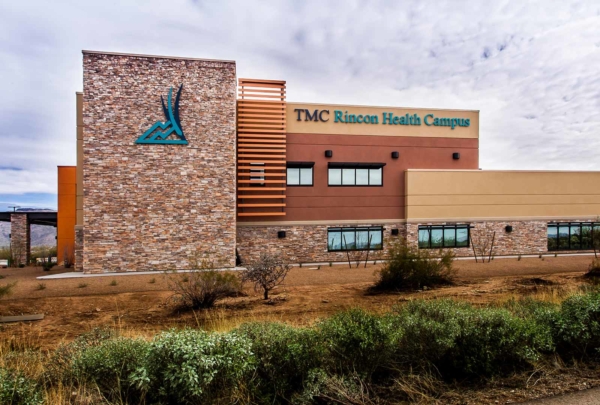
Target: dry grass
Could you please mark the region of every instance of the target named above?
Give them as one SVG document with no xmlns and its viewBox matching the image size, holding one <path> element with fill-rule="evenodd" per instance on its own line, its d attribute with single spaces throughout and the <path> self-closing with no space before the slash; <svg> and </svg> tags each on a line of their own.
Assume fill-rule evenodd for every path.
<svg viewBox="0 0 600 405">
<path fill-rule="evenodd" d="M 414 299 L 454 298 L 480 305 L 499 304 L 525 297 L 558 304 L 571 295 L 584 293 L 593 288 L 582 277 L 591 262 L 591 257 L 548 257 L 543 261 L 537 258 L 495 260 L 485 264 L 463 261 L 456 262 L 459 272 L 459 282 L 454 286 L 434 290 L 370 296 L 364 293 L 376 278 L 372 273 L 380 267 L 371 265 L 366 269 L 349 269 L 345 266 L 293 269 L 286 280 L 286 285 L 274 291 L 272 305 L 265 305 L 261 297 L 255 295 L 248 289 L 248 296 L 228 299 L 212 310 L 177 312 L 164 304 L 170 293 L 163 275 L 119 277 L 117 285 L 110 283 L 111 278 L 99 277 L 86 279 L 46 280 L 48 288 L 32 293 L 38 283 L 34 276 L 45 274 L 39 268 L 13 269 L 0 269 L 8 284 L 18 282 L 11 297 L 2 299 L 1 314 L 46 313 L 46 319 L 37 323 L 0 326 L 0 367 L 14 368 L 35 379 L 43 375 L 48 353 L 62 341 L 66 342 L 97 326 L 113 328 L 119 336 L 150 339 L 163 329 L 193 327 L 220 332 L 232 330 L 247 322 L 282 322 L 297 326 L 306 326 L 341 310 L 359 306 L 377 313 L 387 311 L 392 305 Z M 440 383 L 434 375 L 405 375 L 395 382 L 407 399 L 415 403 L 476 403 L 449 400 L 440 402 L 441 391 L 448 393 L 449 387 Z M 47 404 L 102 404 L 102 400 L 94 389 L 56 385 L 44 393 Z M 557 364 L 544 364 L 528 383 L 532 385 L 542 376 L 548 381 L 565 366 Z M 369 404 L 368 395 L 361 395 L 357 399 Z M 331 390 L 344 388 L 332 380 Z M 572 369 L 564 368 L 564 373 L 574 373 Z"/>
</svg>

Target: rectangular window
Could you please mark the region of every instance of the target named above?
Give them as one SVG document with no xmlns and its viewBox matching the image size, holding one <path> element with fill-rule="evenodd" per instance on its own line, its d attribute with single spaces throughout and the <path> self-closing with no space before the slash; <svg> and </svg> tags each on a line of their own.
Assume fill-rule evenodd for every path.
<svg viewBox="0 0 600 405">
<path fill-rule="evenodd" d="M 313 186 L 313 170 L 314 162 L 287 162 L 287 186 Z"/>
<path fill-rule="evenodd" d="M 459 225 L 443 225 L 419 226 L 418 231 L 418 244 L 419 248 L 446 248 L 469 247 L 469 224 L 461 224 Z"/>
<path fill-rule="evenodd" d="M 589 250 L 593 249 L 594 238 L 600 239 L 600 223 L 582 222 L 569 222 L 565 223 L 549 223 L 547 230 L 547 241 L 548 251 L 567 250 Z"/>
<path fill-rule="evenodd" d="M 359 163 L 333 162 L 328 164 L 328 186 L 383 186 L 383 169 L 384 163 Z"/>
<path fill-rule="evenodd" d="M 364 250 L 379 250 L 383 249 L 383 227 L 345 227 L 343 228 L 328 228 L 328 251 Z"/>
<path fill-rule="evenodd" d="M 251 166 L 257 166 L 256 170 L 253 167 L 250 171 L 250 180 L 265 180 L 264 172 L 264 163 L 250 163 Z M 251 188 L 252 187 L 259 186 L 263 186 L 266 184 L 264 183 L 250 183 Z"/>
</svg>

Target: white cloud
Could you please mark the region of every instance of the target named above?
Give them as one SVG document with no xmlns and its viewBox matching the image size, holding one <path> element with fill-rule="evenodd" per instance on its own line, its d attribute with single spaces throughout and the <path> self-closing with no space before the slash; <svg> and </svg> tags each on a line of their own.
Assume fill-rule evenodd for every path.
<svg viewBox="0 0 600 405">
<path fill-rule="evenodd" d="M 274 78 L 288 80 L 288 100 L 339 103 L 475 109 L 481 110 L 480 141 L 482 168 L 527 169 L 571 169 L 600 170 L 600 4 L 593 0 L 575 2 L 469 1 L 274 1 L 254 2 L 240 1 L 153 1 L 137 2 L 26 1 L 0 6 L 5 19 L 0 29 L 1 89 L 4 96 L 0 101 L 0 166 L 24 168 L 15 178 L 0 169 L 0 193 L 43 192 L 55 189 L 56 165 L 75 164 L 75 92 L 82 89 L 81 49 L 228 59 L 236 59 L 239 77 Z"/>
</svg>

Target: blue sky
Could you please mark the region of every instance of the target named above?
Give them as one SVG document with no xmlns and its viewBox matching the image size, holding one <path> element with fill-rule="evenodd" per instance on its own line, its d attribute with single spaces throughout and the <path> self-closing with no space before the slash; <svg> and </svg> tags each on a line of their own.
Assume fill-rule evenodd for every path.
<svg viewBox="0 0 600 405">
<path fill-rule="evenodd" d="M 82 89 L 81 49 L 237 60 L 238 77 L 287 80 L 289 101 L 382 105 L 480 110 L 480 166 L 485 169 L 533 169 L 600 170 L 600 2 L 594 1 L 397 1 L 168 1 L 149 0 L 142 3 L 131 1 L 44 1 L 0 2 L 0 14 L 4 16 L 0 29 L 0 163 L 0 204 L 56 207 L 56 165 L 75 165 L 75 92 Z"/>
</svg>

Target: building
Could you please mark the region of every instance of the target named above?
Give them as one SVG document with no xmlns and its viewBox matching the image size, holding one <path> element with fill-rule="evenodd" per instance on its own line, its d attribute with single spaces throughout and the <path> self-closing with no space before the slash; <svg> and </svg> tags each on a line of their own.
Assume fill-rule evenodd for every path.
<svg viewBox="0 0 600 405">
<path fill-rule="evenodd" d="M 262 252 L 280 253 L 293 262 L 334 262 L 347 260 L 348 251 L 369 250 L 371 257 L 382 257 L 393 239 L 404 237 L 408 244 L 420 248 L 451 248 L 460 256 L 471 256 L 492 242 L 494 256 L 591 250 L 591 232 L 600 232 L 600 172 L 502 171 L 479 171 L 479 111 L 293 103 L 286 101 L 286 81 L 236 79 L 236 62 L 83 51 L 83 92 L 77 94 L 77 135 L 76 206 L 59 205 L 59 237 L 62 218 L 77 218 L 74 230 L 76 268 L 89 273 L 182 269 L 196 252 L 206 253 L 223 267 L 235 267 L 237 253 L 243 262 L 256 257 Z"/>
</svg>

